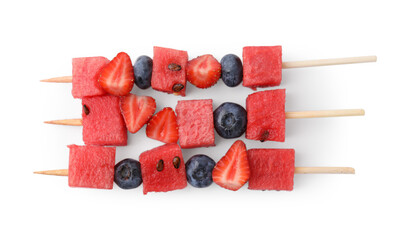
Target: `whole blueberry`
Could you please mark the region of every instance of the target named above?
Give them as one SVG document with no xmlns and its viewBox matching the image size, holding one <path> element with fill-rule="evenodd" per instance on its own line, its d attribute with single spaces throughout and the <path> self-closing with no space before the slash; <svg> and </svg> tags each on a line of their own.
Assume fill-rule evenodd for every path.
<svg viewBox="0 0 409 240">
<path fill-rule="evenodd" d="M 141 170 L 141 166 L 139 162 L 133 159 L 128 158 L 118 162 L 115 166 L 114 182 L 121 188 L 124 189 L 132 189 L 138 187 L 142 182 Z"/>
<path fill-rule="evenodd" d="M 151 82 L 152 72 L 153 62 L 151 58 L 147 56 L 143 55 L 143 56 L 138 57 L 134 65 L 134 69 L 135 83 L 138 87 L 142 89 L 146 89 L 150 87 L 151 86 Z"/>
<path fill-rule="evenodd" d="M 227 139 L 240 137 L 246 130 L 247 124 L 247 113 L 245 109 L 241 106 L 235 103 L 225 102 L 217 108 L 214 112 L 214 126 L 218 134 L 222 137 Z"/>
<path fill-rule="evenodd" d="M 222 73 L 221 76 L 223 81 L 226 85 L 230 87 L 234 87 L 238 85 L 242 82 L 243 78 L 243 66 L 241 61 L 239 57 L 233 54 L 229 54 L 224 56 L 221 60 Z"/>
<path fill-rule="evenodd" d="M 202 188 L 207 187 L 211 185 L 213 181 L 212 178 L 212 171 L 216 164 L 214 160 L 209 157 L 205 155 L 199 154 L 200 155 L 195 155 L 190 158 L 186 163 L 186 170 L 187 180 L 193 187 Z"/>
</svg>

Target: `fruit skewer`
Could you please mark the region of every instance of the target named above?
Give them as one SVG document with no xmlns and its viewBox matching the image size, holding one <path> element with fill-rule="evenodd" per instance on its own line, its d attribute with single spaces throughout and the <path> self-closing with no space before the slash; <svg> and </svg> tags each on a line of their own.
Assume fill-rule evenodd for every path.
<svg viewBox="0 0 409 240">
<path fill-rule="evenodd" d="M 213 104 L 211 99 L 191 100 L 179 100 L 174 110 L 168 107 L 159 111 L 154 115 L 156 108 L 155 100 L 151 97 L 131 95 L 121 98 L 113 96 L 105 96 L 86 98 L 82 100 L 83 111 L 81 119 L 69 119 L 44 121 L 48 124 L 83 126 L 83 139 L 85 144 L 100 145 L 122 146 L 127 144 L 127 130 L 132 133 L 139 131 L 143 125 L 147 124 L 146 136 L 165 143 L 176 143 L 179 138 L 179 143 L 182 148 L 206 147 L 215 146 L 215 133 L 213 129 L 223 138 L 237 138 L 246 133 L 246 138 L 252 140 L 284 142 L 286 119 L 335 117 L 350 116 L 363 116 L 366 112 L 362 109 L 351 109 L 285 112 L 285 89 L 277 89 L 258 92 L 249 95 L 246 100 L 246 109 L 237 104 L 228 102 L 221 104 L 217 109 L 213 110 Z"/>
<path fill-rule="evenodd" d="M 295 174 L 355 174 L 355 169 L 351 167 L 295 167 Z M 49 175 L 56 176 L 68 176 L 68 169 L 57 169 L 55 170 L 50 170 L 38 171 L 32 172 L 35 174 Z"/>
<path fill-rule="evenodd" d="M 306 111 L 299 111 L 285 112 L 285 118 L 288 119 L 293 119 L 314 118 L 338 117 L 353 116 L 362 116 L 366 115 L 364 109 L 341 109 L 339 110 L 328 110 Z M 49 124 L 61 125 L 74 126 L 82 126 L 82 119 L 63 119 L 61 120 L 56 120 L 44 121 L 44 123 Z"/>
<path fill-rule="evenodd" d="M 234 54 L 228 54 L 223 57 L 220 62 L 209 53 L 190 60 L 186 51 L 172 49 L 160 47 L 153 47 L 153 59 L 147 56 L 140 56 L 133 65 L 128 54 L 121 52 L 110 61 L 103 57 L 96 57 L 74 58 L 72 62 L 72 76 L 60 77 L 42 80 L 44 82 L 58 82 L 62 83 L 72 82 L 72 94 L 74 98 L 79 98 L 103 95 L 107 93 L 118 96 L 124 96 L 132 90 L 134 82 L 141 90 L 151 87 L 155 90 L 182 96 L 186 95 L 187 81 L 199 88 L 208 88 L 214 85 L 220 78 L 229 87 L 234 87 L 240 84 L 255 90 L 259 87 L 269 87 L 281 85 L 282 69 L 357 63 L 372 62 L 377 60 L 377 56 L 370 56 L 314 60 L 287 62 L 282 63 L 282 46 L 263 46 L 259 47 L 243 47 L 242 60 Z"/>
<path fill-rule="evenodd" d="M 355 169 L 351 167 L 295 167 L 294 170 L 294 174 L 355 174 Z M 36 171 L 32 173 L 37 174 L 55 176 L 63 176 L 68 177 L 69 175 L 69 170 L 67 169 L 55 169 L 57 170 L 52 170 Z M 254 191 L 255 190 L 292 190 L 292 185 L 291 188 L 287 189 L 261 189 L 253 188 Z M 232 189 L 228 187 L 221 185 L 221 186 L 230 190 L 239 190 L 237 189 Z M 195 187 L 199 187 L 192 184 L 189 180 L 191 179 L 187 178 L 190 184 Z M 140 183 L 136 185 L 138 186 L 142 183 Z M 125 188 L 123 189 L 132 189 L 130 188 Z M 146 193 L 144 189 L 144 192 L 146 195 L 147 191 Z M 252 189 L 252 188 L 249 187 L 249 189 Z M 119 187 L 124 188 L 121 186 Z"/>
<path fill-rule="evenodd" d="M 325 66 L 338 65 L 352 64 L 359 63 L 363 63 L 376 62 L 378 57 L 373 55 L 371 56 L 348 57 L 346 58 L 338 58 L 324 59 L 312 60 L 296 61 L 282 62 L 282 69 L 300 68 L 311 67 Z M 40 82 L 57 83 L 72 83 L 72 76 L 64 76 L 60 77 L 56 77 L 47 79 L 40 80 Z"/>
<path fill-rule="evenodd" d="M 210 186 L 213 182 L 222 187 L 234 191 L 239 189 L 248 182 L 248 188 L 252 190 L 293 190 L 293 184 L 294 174 L 355 174 L 355 170 L 350 167 L 295 167 L 295 149 L 276 149 L 268 148 L 247 150 L 245 143 L 240 140 L 236 140 L 226 153 L 217 163 L 208 156 L 200 154 L 193 156 L 185 163 L 180 145 L 174 144 L 166 144 L 143 152 L 139 157 L 139 161 L 127 158 L 115 164 L 115 147 L 69 145 L 69 168 L 34 172 L 36 174 L 63 176 L 68 176 L 69 187 L 84 187 L 89 188 L 112 189 L 114 181 L 120 188 L 127 189 L 135 188 L 143 183 L 143 194 L 150 192 L 165 192 L 185 188 L 188 182 L 194 187 L 201 188 Z"/>
</svg>

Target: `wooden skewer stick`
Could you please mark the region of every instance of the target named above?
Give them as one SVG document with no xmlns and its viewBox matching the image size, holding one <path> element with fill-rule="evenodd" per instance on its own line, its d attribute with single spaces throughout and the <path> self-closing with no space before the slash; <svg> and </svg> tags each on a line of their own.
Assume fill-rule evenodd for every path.
<svg viewBox="0 0 409 240">
<path fill-rule="evenodd" d="M 296 167 L 295 170 L 295 174 L 355 174 L 355 169 L 351 167 Z"/>
<path fill-rule="evenodd" d="M 339 58 L 327 59 L 314 60 L 298 61 L 286 62 L 282 62 L 282 69 L 295 68 L 311 67 L 322 66 L 337 65 L 348 64 L 361 63 L 372 62 L 376 62 L 378 57 L 374 56 L 362 56 L 360 57 Z M 72 76 L 65 76 L 63 77 L 58 77 L 47 79 L 41 80 L 40 82 L 64 83 L 71 83 L 72 81 Z"/>
<path fill-rule="evenodd" d="M 46 121 L 43 123 L 50 124 L 62 125 L 75 126 L 82 126 L 82 119 L 66 119 L 64 120 L 56 120 Z"/>
<path fill-rule="evenodd" d="M 344 110 L 328 110 L 308 111 L 290 112 L 286 112 L 286 119 L 290 119 L 311 118 L 317 118 L 332 117 L 355 116 L 361 116 L 365 115 L 365 111 L 362 109 L 346 109 Z M 82 126 L 82 119 L 65 119 L 63 120 L 56 120 L 46 121 L 43 123 L 50 124 L 62 125 L 77 126 Z"/>
<path fill-rule="evenodd" d="M 341 110 L 327 110 L 309 111 L 289 112 L 285 112 L 286 118 L 286 119 L 290 119 L 309 118 L 316 118 L 333 117 L 354 116 L 364 116 L 366 112 L 362 109 L 343 109 Z"/>
<path fill-rule="evenodd" d="M 57 169 L 59 170 L 54 170 L 38 171 L 34 172 L 34 174 L 52 175 L 57 176 L 68 176 L 68 169 Z"/>
<path fill-rule="evenodd" d="M 350 167 L 295 167 L 295 174 L 355 174 L 355 169 Z M 58 176 L 68 176 L 68 169 L 60 169 L 59 170 L 55 170 L 37 171 L 33 173 L 35 174 L 51 175 Z"/>
<path fill-rule="evenodd" d="M 44 82 L 61 83 L 71 83 L 72 81 L 72 76 L 66 76 L 62 77 L 57 77 L 48 79 L 40 80 L 40 82 Z"/>
<path fill-rule="evenodd" d="M 372 62 L 376 62 L 378 57 L 374 56 L 363 56 L 361 57 L 337 58 L 331 59 L 312 60 L 302 61 L 284 62 L 282 63 L 282 67 L 283 69 L 292 68 L 300 68 L 307 67 L 324 66 L 335 65 L 348 64 L 361 63 Z"/>
</svg>

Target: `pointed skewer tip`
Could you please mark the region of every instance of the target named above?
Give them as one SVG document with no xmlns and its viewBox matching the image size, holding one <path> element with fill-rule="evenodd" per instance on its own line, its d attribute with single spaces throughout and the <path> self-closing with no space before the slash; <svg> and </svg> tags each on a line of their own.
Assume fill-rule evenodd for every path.
<svg viewBox="0 0 409 240">
<path fill-rule="evenodd" d="M 51 79 L 43 79 L 39 81 L 42 82 L 48 82 L 48 83 L 53 81 L 49 80 Z"/>
<path fill-rule="evenodd" d="M 40 80 L 40 82 L 55 83 L 71 83 L 72 81 L 72 76 L 64 76 L 62 77 L 58 77 L 46 79 Z"/>
<path fill-rule="evenodd" d="M 34 171 L 33 174 L 37 174 L 48 175 L 47 172 L 48 171 Z"/>
<path fill-rule="evenodd" d="M 68 169 L 59 169 L 55 170 L 51 170 L 41 171 L 36 171 L 32 173 L 36 174 L 50 175 L 59 176 L 68 176 Z"/>
<path fill-rule="evenodd" d="M 58 120 L 44 121 L 45 124 L 52 124 L 59 125 L 76 126 L 82 126 L 82 119 L 64 119 L 62 120 Z"/>
</svg>

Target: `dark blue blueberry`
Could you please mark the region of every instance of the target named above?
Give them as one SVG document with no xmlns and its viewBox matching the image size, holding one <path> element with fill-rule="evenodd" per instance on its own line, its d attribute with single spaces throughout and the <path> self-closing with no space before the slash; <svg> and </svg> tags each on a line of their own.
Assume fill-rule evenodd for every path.
<svg viewBox="0 0 409 240">
<path fill-rule="evenodd" d="M 229 54 L 224 56 L 221 60 L 221 64 L 222 72 L 221 76 L 223 81 L 226 85 L 230 87 L 234 87 L 238 85 L 242 82 L 243 78 L 243 66 L 241 61 L 239 57 L 233 54 Z"/>
<path fill-rule="evenodd" d="M 195 155 L 190 158 L 186 163 L 186 170 L 187 180 L 193 187 L 202 188 L 207 187 L 211 185 L 213 181 L 212 178 L 212 171 L 216 164 L 214 160 L 205 155 L 198 154 L 200 155 Z"/>
<path fill-rule="evenodd" d="M 151 58 L 147 56 L 143 55 L 143 56 L 138 57 L 134 65 L 134 69 L 135 83 L 138 87 L 142 89 L 146 89 L 150 87 L 151 86 L 151 82 L 152 72 L 153 62 Z"/>
<path fill-rule="evenodd" d="M 128 158 L 121 161 L 115 165 L 115 169 L 114 180 L 115 182 L 120 188 L 125 189 L 132 189 L 138 187 L 142 182 L 141 170 L 141 166 L 139 162 L 135 160 Z"/>
<path fill-rule="evenodd" d="M 214 126 L 218 134 L 222 137 L 227 139 L 240 137 L 246 130 L 247 124 L 247 113 L 245 109 L 241 106 L 235 103 L 227 102 L 219 106 L 214 112 Z"/>
</svg>

